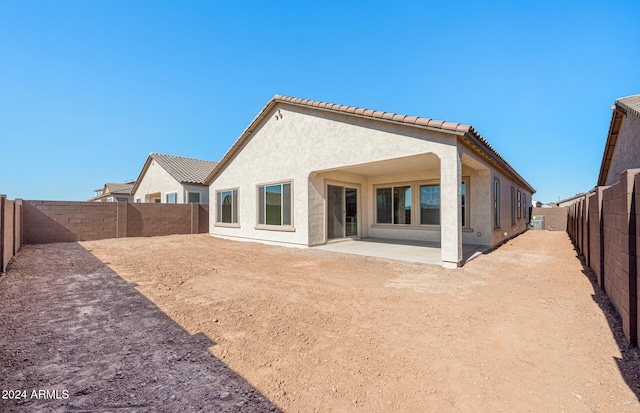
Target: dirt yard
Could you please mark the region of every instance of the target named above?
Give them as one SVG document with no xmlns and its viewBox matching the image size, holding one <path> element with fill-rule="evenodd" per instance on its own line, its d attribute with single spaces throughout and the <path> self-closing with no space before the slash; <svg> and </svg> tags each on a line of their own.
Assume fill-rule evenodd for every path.
<svg viewBox="0 0 640 413">
<path fill-rule="evenodd" d="M 220 405 L 244 411 L 267 411 L 277 407 L 286 412 L 414 412 L 418 411 L 539 412 L 640 412 L 640 353 L 625 344 L 618 317 L 578 260 L 566 233 L 530 231 L 457 270 L 364 257 L 226 241 L 202 235 L 118 239 L 42 246 L 26 246 L 7 275 L 0 279 L 0 313 L 17 300 L 5 297 L 16 277 L 30 277 L 34 274 L 57 274 L 60 260 L 32 257 L 57 257 L 75 269 L 48 287 L 61 294 L 93 282 L 85 274 L 110 273 L 118 280 L 102 285 L 103 294 L 90 297 L 92 305 L 119 306 L 110 285 L 120 280 L 129 291 L 142 293 L 151 307 L 140 310 L 131 305 L 110 320 L 116 326 L 124 318 L 159 310 L 188 333 L 177 343 L 162 338 L 164 330 L 142 322 L 126 347 L 104 348 L 121 358 L 121 352 L 153 354 L 178 350 L 200 336 L 204 352 L 193 348 L 201 370 L 181 372 L 179 363 L 161 361 L 155 384 L 147 385 L 136 403 L 163 411 L 170 393 L 162 383 L 172 377 L 195 392 L 180 397 L 209 411 Z M 49 377 L 49 386 L 67 382 L 71 396 L 60 404 L 78 402 L 85 390 L 94 395 L 89 405 L 112 402 L 83 370 L 87 359 L 77 356 L 71 369 L 50 378 L 43 364 L 30 365 L 31 374 Z M 96 347 L 106 332 L 118 329 L 105 320 L 99 327 L 88 323 L 63 338 L 68 341 L 90 340 Z M 233 389 L 213 389 L 216 374 L 227 374 L 223 365 L 208 370 L 209 364 L 219 360 L 242 377 L 225 379 Z M 16 348 L 16 362 L 3 370 L 15 369 L 25 377 L 23 360 L 33 348 Z M 126 367 L 102 366 L 132 375 L 146 367 L 144 357 Z M 63 340 L 43 337 L 41 330 L 30 330 L 33 343 Z M 20 301 L 26 310 L 42 297 L 35 296 Z M 83 268 L 83 256 L 95 257 L 89 269 Z M 20 386 L 5 376 L 0 385 Z M 215 357 L 206 362 L 206 346 Z M 0 409 L 14 404 L 0 399 Z M 52 327 L 50 335 L 66 334 Z M 61 365 L 68 356 L 58 351 Z M 8 337 L 19 334 L 19 324 Z"/>
</svg>

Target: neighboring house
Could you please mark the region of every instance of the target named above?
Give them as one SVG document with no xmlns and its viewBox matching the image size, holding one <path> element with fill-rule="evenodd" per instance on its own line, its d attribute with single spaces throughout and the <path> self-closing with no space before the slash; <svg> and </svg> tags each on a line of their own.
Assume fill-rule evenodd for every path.
<svg viewBox="0 0 640 413">
<path fill-rule="evenodd" d="M 209 200 L 208 186 L 204 181 L 218 163 L 210 161 L 155 153 L 151 153 L 148 157 L 132 190 L 135 203 L 198 203 L 207 204 Z"/>
<path fill-rule="evenodd" d="M 614 106 L 611 107 L 613 111 L 606 143 L 597 184 L 599 186 L 609 186 L 620 180 L 620 173 L 628 169 L 636 168 L 640 168 L 640 94 L 617 99 Z"/>
<path fill-rule="evenodd" d="M 97 189 L 95 191 L 95 197 L 89 199 L 89 202 L 110 202 L 123 201 L 132 202 L 133 200 L 132 191 L 135 181 L 131 181 L 123 183 L 106 183 L 103 188 Z"/>
<path fill-rule="evenodd" d="M 494 246 L 527 229 L 528 209 L 534 189 L 471 126 L 276 95 L 271 99 L 228 151 L 206 180 L 210 187 L 210 233 L 216 236 L 298 246 L 313 246 L 348 237 L 440 241 L 442 266 L 457 267 L 462 263 L 462 244 Z"/>
<path fill-rule="evenodd" d="M 532 207 L 539 208 L 541 208 L 543 204 L 542 203 L 541 201 L 536 200 L 532 200 Z"/>
<path fill-rule="evenodd" d="M 562 207 L 563 207 L 571 205 L 585 198 L 587 194 L 587 193 L 582 192 L 570 197 L 559 201 L 553 206 Z"/>
</svg>

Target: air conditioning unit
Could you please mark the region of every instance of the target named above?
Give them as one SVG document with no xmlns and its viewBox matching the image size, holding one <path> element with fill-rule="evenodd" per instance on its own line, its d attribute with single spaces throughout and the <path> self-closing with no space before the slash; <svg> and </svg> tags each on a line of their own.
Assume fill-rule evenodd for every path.
<svg viewBox="0 0 640 413">
<path fill-rule="evenodd" d="M 546 229 L 545 224 L 545 217 L 543 216 L 533 216 L 531 221 L 532 229 L 535 230 L 544 230 Z"/>
</svg>

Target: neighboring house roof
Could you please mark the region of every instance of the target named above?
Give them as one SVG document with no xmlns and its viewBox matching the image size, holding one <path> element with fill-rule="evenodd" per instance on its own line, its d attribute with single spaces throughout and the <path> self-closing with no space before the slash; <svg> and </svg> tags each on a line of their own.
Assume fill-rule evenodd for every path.
<svg viewBox="0 0 640 413">
<path fill-rule="evenodd" d="M 113 194 L 123 194 L 130 195 L 133 187 L 134 187 L 135 181 L 132 181 L 124 183 L 109 183 L 105 184 L 105 192 Z"/>
<path fill-rule="evenodd" d="M 122 195 L 131 195 L 134 186 L 136 181 L 130 181 L 123 183 L 106 183 L 103 188 L 102 188 L 95 191 L 102 190 L 102 195 L 100 195 L 90 199 L 89 201 L 94 201 L 100 199 L 107 198 L 111 196 Z"/>
<path fill-rule="evenodd" d="M 614 106 L 612 106 L 613 111 L 602 161 L 597 185 L 602 186 L 606 184 L 607 177 L 617 141 L 620 129 L 624 116 L 630 114 L 637 117 L 640 117 L 640 95 L 633 95 L 626 97 L 617 99 Z"/>
<path fill-rule="evenodd" d="M 581 192 L 571 197 L 561 200 L 556 203 L 555 202 L 556 206 L 560 206 L 560 204 L 571 202 L 571 203 L 575 202 L 580 199 L 585 197 L 589 193 Z"/>
<path fill-rule="evenodd" d="M 535 190 L 472 126 L 463 124 L 414 116 L 410 116 L 349 106 L 284 96 L 275 95 L 262 109 L 223 157 L 204 182 L 210 183 L 240 149 L 272 108 L 278 104 L 287 104 L 297 106 L 301 106 L 358 117 L 370 118 L 386 122 L 402 124 L 409 126 L 426 129 L 436 130 L 461 136 L 477 150 L 479 155 L 483 156 L 494 164 L 498 165 L 533 193 Z"/>
<path fill-rule="evenodd" d="M 151 153 L 148 157 L 135 185 L 132 189 L 132 194 L 136 191 L 138 186 L 152 161 L 155 161 L 175 179 L 182 184 L 187 184 L 206 185 L 205 180 L 215 167 L 217 162 L 171 155 L 155 153 Z"/>
</svg>

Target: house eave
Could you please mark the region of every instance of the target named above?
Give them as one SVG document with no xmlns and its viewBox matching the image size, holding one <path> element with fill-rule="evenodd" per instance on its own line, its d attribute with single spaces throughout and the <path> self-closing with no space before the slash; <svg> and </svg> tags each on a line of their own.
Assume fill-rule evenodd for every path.
<svg viewBox="0 0 640 413">
<path fill-rule="evenodd" d="M 274 107 L 280 104 L 313 109 L 326 112 L 346 115 L 363 119 L 374 120 L 387 123 L 447 134 L 468 139 L 477 150 L 490 159 L 494 165 L 497 165 L 509 175 L 513 177 L 534 194 L 535 189 L 522 178 L 515 170 L 474 128 L 469 125 L 444 121 L 372 110 L 309 100 L 275 95 L 262 109 L 222 158 L 205 180 L 205 184 L 209 185 L 231 160 L 241 148 Z"/>
</svg>

